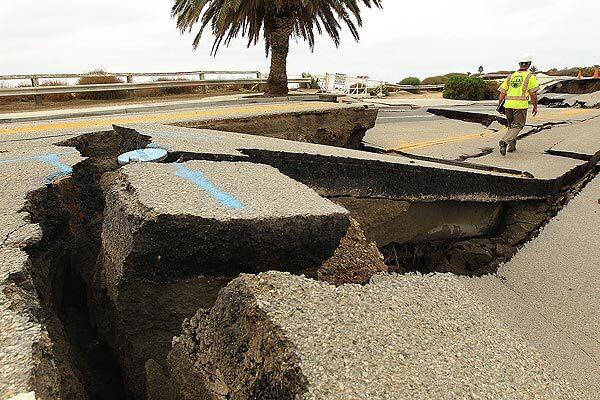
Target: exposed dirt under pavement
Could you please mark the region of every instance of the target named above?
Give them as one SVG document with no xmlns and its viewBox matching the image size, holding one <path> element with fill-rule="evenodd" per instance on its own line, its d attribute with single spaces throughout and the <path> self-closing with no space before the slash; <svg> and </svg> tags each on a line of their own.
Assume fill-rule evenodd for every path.
<svg viewBox="0 0 600 400">
<path fill-rule="evenodd" d="M 404 273 L 416 271 L 421 273 L 442 272 L 448 272 L 460 275 L 479 276 L 494 273 L 500 265 L 508 261 L 516 254 L 523 244 L 536 237 L 542 227 L 551 219 L 593 179 L 598 171 L 592 170 L 572 185 L 565 188 L 549 198 L 544 200 L 535 200 L 519 202 L 511 202 L 506 205 L 502 222 L 497 230 L 487 235 L 466 240 L 456 240 L 436 241 L 417 243 L 393 243 L 381 249 L 391 272 Z"/>
</svg>

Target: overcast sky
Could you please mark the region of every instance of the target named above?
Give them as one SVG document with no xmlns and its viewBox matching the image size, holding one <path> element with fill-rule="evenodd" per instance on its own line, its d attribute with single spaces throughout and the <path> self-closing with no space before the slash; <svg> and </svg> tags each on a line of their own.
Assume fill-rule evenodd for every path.
<svg viewBox="0 0 600 400">
<path fill-rule="evenodd" d="M 399 0 L 383 0 L 384 10 L 365 10 L 360 44 L 355 42 L 345 30 L 340 48 L 336 49 L 327 37 L 319 38 L 313 54 L 304 42 L 292 43 L 288 66 L 289 74 L 336 72 L 367 76 L 392 82 L 408 75 L 423 77 L 444 73 L 474 71 L 482 64 L 487 71 L 512 68 L 520 54 L 530 51 L 534 56 L 534 64 L 542 68 L 600 64 L 599 36 L 600 0 L 436 0 L 407 1 Z M 199 48 L 192 52 L 191 35 L 180 35 L 170 17 L 171 0 L 0 0 L 0 74 L 15 74 L 83 72 L 98 68 L 116 72 L 145 72 L 222 69 L 234 70 L 247 69 L 269 70 L 262 44 L 248 49 L 244 39 L 237 40 L 228 48 L 222 48 L 216 58 L 209 55 L 213 37 L 206 35 Z"/>
</svg>

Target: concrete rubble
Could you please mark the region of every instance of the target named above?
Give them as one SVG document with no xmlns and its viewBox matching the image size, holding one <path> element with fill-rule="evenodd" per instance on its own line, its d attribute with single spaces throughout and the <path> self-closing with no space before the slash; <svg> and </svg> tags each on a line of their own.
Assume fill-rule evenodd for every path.
<svg viewBox="0 0 600 400">
<path fill-rule="evenodd" d="M 596 108 L 600 108 L 600 90 L 592 93 L 582 94 L 554 93 L 547 93 L 540 95 L 539 100 L 541 104 L 553 107 L 573 107 Z"/>
<path fill-rule="evenodd" d="M 375 399 L 430 398 L 577 399 L 581 396 L 533 349 L 500 322 L 462 286 L 458 278 L 450 275 L 432 275 L 376 276 L 368 286 L 345 285 L 337 288 L 305 278 L 269 271 L 256 276 L 244 275 L 233 281 L 222 291 L 213 307 L 185 320 L 181 336 L 174 339 L 169 364 L 174 398 L 218 400 L 227 399 Z"/>
<path fill-rule="evenodd" d="M 336 283 L 365 282 L 375 273 L 387 270 L 376 248 L 368 244 L 355 221 L 351 226 L 348 211 L 319 196 L 309 188 L 287 177 L 271 167 L 261 164 L 199 161 L 177 164 L 133 164 L 124 167 L 112 176 L 105 176 L 103 184 L 106 195 L 102 235 L 101 280 L 95 283 L 98 292 L 106 291 L 109 299 L 109 319 L 100 325 L 113 328 L 108 333 L 116 353 L 121 355 L 128 386 L 135 393 L 144 393 L 144 365 L 148 359 L 165 360 L 171 338 L 177 331 L 183 319 L 199 307 L 210 307 L 222 287 L 241 272 L 252 273 L 274 269 L 304 274 Z M 362 261 L 358 254 L 366 254 Z"/>
<path fill-rule="evenodd" d="M 466 158 L 471 162 L 454 162 L 465 154 L 449 146 L 450 161 L 421 150 L 404 155 L 379 154 L 357 150 L 366 130 L 375 123 L 376 111 L 361 106 L 319 105 L 257 111 L 238 107 L 237 115 L 191 115 L 175 125 L 118 123 L 113 129 L 62 139 L 24 134 L 0 144 L 0 173 L 6 182 L 0 189 L 0 398 L 77 399 L 276 399 L 529 398 L 588 399 L 590 375 L 578 374 L 575 362 L 560 364 L 562 353 L 537 348 L 536 337 L 558 348 L 551 335 L 532 335 L 513 314 L 524 306 L 509 295 L 515 310 L 506 311 L 502 298 L 506 288 L 497 282 L 468 280 L 448 274 L 419 275 L 421 254 L 430 254 L 431 270 L 473 275 L 495 271 L 499 262 L 508 260 L 551 219 L 555 223 L 554 215 L 592 179 L 600 155 L 595 110 L 572 109 L 573 118 L 562 122 L 552 118 L 531 121 L 520 149 L 526 156 L 497 160 L 493 151 Z M 579 306 L 595 296 L 593 285 L 578 281 L 576 301 L 560 297 L 571 309 L 557 307 L 567 322 L 576 321 L 585 329 L 568 333 L 590 354 L 595 354 L 597 326 L 578 316 L 595 320 L 593 307 Z M 499 272 L 520 291 L 544 269 L 527 255 L 538 245 L 563 267 L 570 262 L 548 244 L 543 235 Z M 117 165 L 117 154 L 150 146 L 162 147 L 170 153 L 164 162 Z M 494 123 L 481 138 L 485 141 L 502 129 L 492 112 L 458 108 L 460 118 Z M 538 290 L 528 304 L 541 304 L 561 287 Z M 387 250 L 400 250 L 414 265 L 404 268 Z M 572 222 L 591 233 L 595 214 Z M 596 192 L 585 191 L 580 199 L 588 206 Z M 529 273 L 513 273 L 516 261 L 527 266 Z M 472 122 L 472 136 L 483 128 Z"/>
<path fill-rule="evenodd" d="M 445 165 L 435 161 L 421 161 L 408 158 L 307 143 L 302 143 L 233 133 L 144 124 L 145 125 L 115 126 L 115 131 L 119 134 L 139 135 L 151 139 L 153 143 L 167 149 L 183 159 L 203 159 L 219 161 L 246 161 L 270 165 L 278 169 L 284 174 L 312 188 L 322 196 L 330 198 L 343 196 L 383 198 L 398 200 L 425 201 L 452 200 L 463 201 L 500 201 L 546 197 L 558 190 L 562 183 L 556 179 L 527 179 L 521 171 L 501 169 L 491 170 L 483 166 L 472 167 L 464 164 Z"/>
<path fill-rule="evenodd" d="M 36 254 L 31 254 L 30 249 L 35 248 L 41 251 L 49 245 L 43 238 L 43 224 L 39 221 L 32 221 L 26 206 L 36 199 L 44 190 L 45 184 L 64 177 L 69 167 L 82 159 L 77 153 L 46 144 L 32 151 L 24 146 L 14 145 L 11 151 L 0 155 L 0 166 L 4 184 L 0 186 L 0 219 L 0 337 L 0 395 L 2 399 L 34 392 L 43 399 L 52 399 L 64 394 L 78 399 L 82 391 L 80 378 L 72 367 L 63 362 L 69 357 L 66 338 L 55 317 L 50 311 L 56 299 L 49 289 L 56 274 L 52 273 L 42 265 L 36 270 L 32 264 Z"/>
<path fill-rule="evenodd" d="M 367 131 L 375 126 L 377 115 L 377 109 L 358 105 L 344 106 L 333 104 L 322 110 L 263 114 L 258 119 L 256 115 L 245 117 L 209 118 L 202 120 L 182 122 L 175 125 L 200 129 L 210 129 L 222 131 L 257 135 L 282 139 L 341 147 L 358 149 Z"/>
<path fill-rule="evenodd" d="M 500 268 L 497 274 L 475 279 L 462 279 L 465 285 L 506 322 L 507 326 L 535 345 L 545 357 L 564 371 L 564 376 L 590 400 L 597 399 L 600 388 L 600 367 L 598 361 L 600 357 L 600 314 L 598 282 L 600 278 L 600 248 L 597 244 L 598 230 L 600 223 L 600 177 L 596 176 L 545 226 L 536 239 L 529 242 L 507 263 Z"/>
</svg>

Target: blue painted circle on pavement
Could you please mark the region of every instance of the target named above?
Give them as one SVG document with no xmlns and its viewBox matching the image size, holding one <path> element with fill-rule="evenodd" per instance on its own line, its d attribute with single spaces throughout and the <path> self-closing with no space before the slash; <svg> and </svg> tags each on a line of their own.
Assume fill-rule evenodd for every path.
<svg viewBox="0 0 600 400">
<path fill-rule="evenodd" d="M 132 151 L 124 153 L 118 156 L 118 161 L 120 165 L 125 165 L 129 163 L 133 160 L 138 160 L 142 162 L 156 162 L 164 160 L 167 156 L 167 151 L 163 149 L 155 148 L 146 148 Z"/>
</svg>

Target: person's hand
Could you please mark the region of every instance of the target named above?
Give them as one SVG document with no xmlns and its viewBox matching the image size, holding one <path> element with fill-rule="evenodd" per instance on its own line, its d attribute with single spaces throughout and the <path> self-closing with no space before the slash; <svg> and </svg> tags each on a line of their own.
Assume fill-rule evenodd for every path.
<svg viewBox="0 0 600 400">
<path fill-rule="evenodd" d="M 535 106 L 533 108 L 532 116 L 536 116 L 538 113 L 538 108 L 539 107 Z"/>
</svg>

